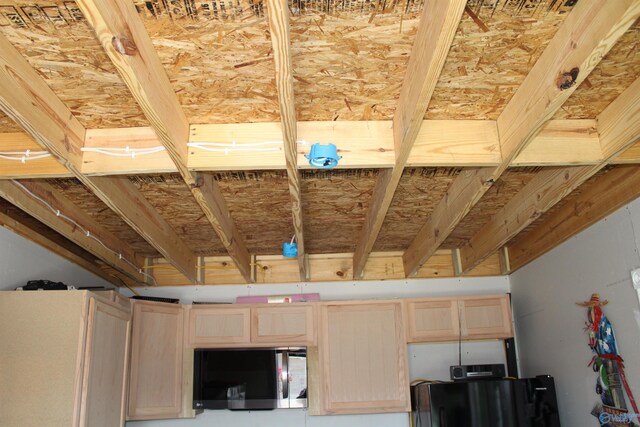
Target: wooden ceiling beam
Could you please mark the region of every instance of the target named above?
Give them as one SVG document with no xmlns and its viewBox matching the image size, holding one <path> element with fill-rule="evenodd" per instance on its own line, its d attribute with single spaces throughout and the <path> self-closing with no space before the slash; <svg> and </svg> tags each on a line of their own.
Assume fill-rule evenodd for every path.
<svg viewBox="0 0 640 427">
<path fill-rule="evenodd" d="M 87 20 L 94 30 L 98 39 L 148 120 L 207 218 L 247 282 L 251 281 L 250 255 L 231 218 L 223 196 L 217 184 L 210 178 L 190 171 L 187 166 L 189 125 L 158 55 L 132 1 L 125 0 L 78 0 L 77 3 Z"/>
<path fill-rule="evenodd" d="M 122 257 L 137 265 L 143 265 L 143 260 L 139 259 L 129 246 L 107 231 L 102 226 L 81 210 L 59 192 L 46 184 L 33 181 L 17 181 L 1 180 L 0 185 L 0 196 L 12 204 L 89 252 L 106 263 L 121 271 L 134 280 L 144 282 L 144 276 L 140 274 L 138 269 L 125 262 Z M 82 227 L 81 228 L 63 217 L 67 217 Z M 43 202 L 47 202 L 52 208 L 47 207 Z"/>
<path fill-rule="evenodd" d="M 297 256 L 301 282 L 307 280 L 308 273 L 305 261 L 305 252 L 301 189 L 301 178 L 297 166 L 297 126 L 293 78 L 293 69 L 291 61 L 289 21 L 289 12 L 287 0 L 267 0 L 267 12 L 275 66 L 275 77 L 282 128 L 282 135 L 284 142 L 284 150 L 289 190 L 291 198 L 291 208 L 293 224 L 297 247 Z"/>
<path fill-rule="evenodd" d="M 460 195 L 450 190 L 424 226 L 420 230 L 405 253 L 405 273 L 411 277 L 417 270 L 446 239 L 459 223 L 514 160 L 526 147 L 617 41 L 635 21 L 640 14 L 640 0 L 625 0 L 605 3 L 579 2 L 570 13 L 499 117 L 497 122 L 502 158 L 502 164 L 479 173 L 484 180 L 484 184 L 475 179 L 469 183 L 473 188 L 467 186 L 468 175 L 461 174 L 451 188 L 469 195 L 462 201 Z M 450 199 L 461 200 L 456 204 L 464 210 L 447 217 L 439 216 L 450 212 Z M 541 176 L 538 185 L 543 187 L 551 181 L 561 183 L 561 177 Z M 575 182 L 580 181 L 581 174 L 576 174 Z"/>
<path fill-rule="evenodd" d="M 484 167 L 497 166 L 501 161 L 496 121 L 438 120 L 424 120 L 405 167 Z M 391 121 L 334 121 L 330 122 L 298 122 L 298 140 L 334 141 L 342 157 L 338 169 L 391 168 L 395 163 L 395 152 L 391 143 L 392 131 Z M 550 120 L 509 166 L 562 166 L 598 164 L 604 159 L 594 118 L 569 120 Z M 281 170 L 286 168 L 280 145 L 272 151 L 251 153 L 244 152 L 212 152 L 191 148 L 188 154 L 188 168 L 193 171 L 256 170 Z M 115 157 L 96 152 L 84 151 L 82 158 L 82 174 L 90 176 L 147 174 L 152 173 L 174 173 L 178 170 L 166 151 L 135 157 Z M 195 143 L 209 141 L 247 143 L 262 142 L 282 137 L 280 123 L 191 125 L 190 141 Z M 150 148 L 163 146 L 151 127 L 111 129 L 87 129 L 83 148 L 101 149 Z M 62 178 L 74 176 L 53 157 L 23 162 L 0 158 L 0 179 Z M 43 150 L 27 133 L 0 133 L 0 153 Z M 610 161 L 610 164 L 640 164 L 640 141 Z M 297 169 L 311 169 L 305 156 L 309 150 L 310 144 L 298 144 Z"/>
<path fill-rule="evenodd" d="M 466 2 L 465 0 L 426 0 L 410 55 L 407 68 L 393 120 L 393 136 L 396 159 L 393 168 L 384 170 L 379 174 L 363 227 L 357 242 L 353 260 L 354 278 L 359 279 L 363 277 L 365 266 L 382 226 L 405 166 L 421 127 L 429 103 L 458 27 Z"/>
<path fill-rule="evenodd" d="M 515 271 L 559 245 L 573 236 L 584 230 L 640 196 L 640 167 L 636 165 L 628 165 L 615 168 L 599 176 L 595 177 L 586 189 L 566 203 L 532 230 L 527 232 L 522 238 L 518 235 L 515 244 L 509 244 L 508 248 L 511 271 Z"/>
<path fill-rule="evenodd" d="M 124 284 L 128 286 L 133 286 L 134 282 L 128 277 L 116 270 L 109 272 L 99 266 L 96 262 L 96 258 L 88 252 L 71 242 L 64 244 L 57 238 L 38 232 L 33 229 L 33 223 L 37 223 L 36 219 L 30 218 L 27 221 L 21 214 L 19 217 L 3 206 L 0 206 L 0 225 L 16 234 L 73 263 L 118 287 Z"/>
<path fill-rule="evenodd" d="M 603 152 L 608 157 L 598 165 L 555 169 L 541 171 L 517 194 L 508 202 L 506 206 L 493 216 L 491 222 L 480 230 L 466 245 L 460 248 L 461 274 L 468 272 L 496 251 L 548 210 L 605 166 L 609 160 L 628 148 L 640 138 L 640 78 L 639 78 L 617 98 L 598 116 L 597 125 Z"/>
<path fill-rule="evenodd" d="M 46 149 L 84 185 L 120 216 L 129 225 L 170 261 L 190 279 L 197 282 L 196 258 L 162 217 L 149 204 L 144 197 L 127 179 L 87 177 L 80 172 L 82 160 L 81 151 L 84 142 L 86 130 L 69 109 L 54 93 L 38 73 L 4 36 L 0 35 L 0 108 L 26 130 L 40 146 Z"/>
</svg>

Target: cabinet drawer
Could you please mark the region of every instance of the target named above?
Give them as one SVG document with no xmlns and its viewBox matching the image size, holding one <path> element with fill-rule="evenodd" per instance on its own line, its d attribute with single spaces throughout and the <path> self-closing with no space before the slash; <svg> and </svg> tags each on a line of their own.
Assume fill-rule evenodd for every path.
<svg viewBox="0 0 640 427">
<path fill-rule="evenodd" d="M 455 299 L 434 299 L 430 300 L 417 300 L 407 302 L 407 311 L 408 331 L 407 342 L 442 341 L 456 340 L 459 339 L 460 327 L 460 322 L 458 312 L 458 301 Z"/>
<path fill-rule="evenodd" d="M 254 343 L 261 343 L 274 345 L 287 344 L 312 345 L 317 341 L 315 337 L 314 316 L 314 307 L 310 305 L 297 305 L 252 308 L 251 313 L 252 318 L 251 325 L 251 341 Z"/>
<path fill-rule="evenodd" d="M 249 343 L 250 339 L 250 308 L 218 307 L 192 307 L 189 314 L 189 345 L 195 347 L 203 347 L 218 346 L 221 344 L 228 344 Z"/>
</svg>

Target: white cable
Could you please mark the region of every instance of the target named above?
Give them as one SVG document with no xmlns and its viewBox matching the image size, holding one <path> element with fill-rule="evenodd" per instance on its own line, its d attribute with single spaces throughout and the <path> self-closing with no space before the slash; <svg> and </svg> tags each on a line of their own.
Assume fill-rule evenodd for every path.
<svg viewBox="0 0 640 427">
<path fill-rule="evenodd" d="M 0 152 L 0 158 L 2 159 L 14 161 L 20 161 L 24 164 L 29 160 L 33 160 L 45 158 L 51 156 L 51 154 L 45 151 L 38 151 L 32 152 L 29 150 L 22 152 Z"/>
<path fill-rule="evenodd" d="M 189 147 L 201 149 L 210 152 L 218 152 L 222 153 L 227 154 L 231 152 L 262 152 L 277 151 L 281 151 L 281 148 L 276 147 L 270 148 L 249 148 L 251 147 L 246 148 L 242 147 L 230 148 L 229 147 L 223 148 L 209 148 L 205 146 L 201 146 L 194 143 L 189 143 Z"/>
<path fill-rule="evenodd" d="M 18 181 L 12 180 L 11 181 L 32 197 L 44 205 L 55 214 L 69 222 L 75 226 L 88 237 L 96 241 L 108 251 L 117 256 L 128 265 L 137 270 L 141 274 L 151 279 L 156 287 L 157 285 L 155 278 L 151 275 L 145 272 L 119 253 L 106 246 L 102 241 L 90 233 L 90 231 L 86 229 L 76 221 L 60 212 L 61 211 L 56 209 L 47 202 L 32 192 Z"/>
<path fill-rule="evenodd" d="M 225 147 L 237 148 L 244 147 L 255 147 L 269 145 L 283 145 L 283 141 L 269 141 L 250 143 L 243 143 L 239 144 L 235 141 L 232 141 L 232 143 L 206 142 L 191 142 L 186 145 L 190 147 L 203 148 L 204 146 Z"/>
<path fill-rule="evenodd" d="M 105 148 L 83 147 L 81 149 L 82 152 L 94 152 L 98 153 L 112 156 L 117 157 L 129 157 L 134 158 L 137 156 L 151 154 L 164 151 L 166 149 L 162 146 L 153 147 L 145 148 L 131 148 L 128 146 L 124 148 Z"/>
</svg>

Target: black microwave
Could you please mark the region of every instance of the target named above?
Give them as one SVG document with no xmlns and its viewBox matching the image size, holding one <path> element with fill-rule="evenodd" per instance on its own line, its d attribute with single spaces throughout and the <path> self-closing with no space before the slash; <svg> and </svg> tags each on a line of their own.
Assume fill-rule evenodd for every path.
<svg viewBox="0 0 640 427">
<path fill-rule="evenodd" d="M 264 410 L 282 408 L 307 408 L 307 365 L 305 348 L 262 348 L 260 349 L 195 349 L 194 356 L 193 409 Z"/>
</svg>

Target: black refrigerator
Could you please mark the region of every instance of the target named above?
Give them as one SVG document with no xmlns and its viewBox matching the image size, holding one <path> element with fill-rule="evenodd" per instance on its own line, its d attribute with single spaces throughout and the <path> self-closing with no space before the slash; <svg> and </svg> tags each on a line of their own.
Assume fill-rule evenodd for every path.
<svg viewBox="0 0 640 427">
<path fill-rule="evenodd" d="M 439 383 L 421 383 L 412 387 L 412 419 L 414 427 L 560 427 L 554 381 L 551 376 L 540 376 L 535 378 L 523 379 L 500 379 Z"/>
</svg>

